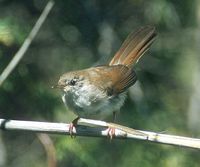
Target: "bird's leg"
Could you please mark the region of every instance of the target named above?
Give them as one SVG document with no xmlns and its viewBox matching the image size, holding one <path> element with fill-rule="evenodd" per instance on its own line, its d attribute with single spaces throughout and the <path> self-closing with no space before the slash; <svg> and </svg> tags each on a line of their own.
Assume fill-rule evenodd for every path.
<svg viewBox="0 0 200 167">
<path fill-rule="evenodd" d="M 115 135 L 115 127 L 109 126 L 108 129 L 108 134 L 107 134 L 110 139 L 112 140 Z M 114 123 L 116 119 L 116 115 L 117 115 L 115 111 L 113 113 L 113 123 Z"/>
<path fill-rule="evenodd" d="M 69 133 L 72 138 L 76 136 L 73 134 L 73 130 L 77 131 L 76 130 L 76 127 L 78 123 L 78 120 L 81 118 L 78 117 L 76 118 L 70 123 L 69 128 Z"/>
<path fill-rule="evenodd" d="M 113 114 L 113 123 L 115 123 L 117 115 L 116 111 L 114 111 Z"/>
</svg>

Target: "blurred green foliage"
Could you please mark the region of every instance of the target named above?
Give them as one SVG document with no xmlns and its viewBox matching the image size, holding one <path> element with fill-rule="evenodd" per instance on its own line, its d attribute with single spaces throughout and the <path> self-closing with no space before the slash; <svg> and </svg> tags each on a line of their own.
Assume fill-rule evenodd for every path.
<svg viewBox="0 0 200 167">
<path fill-rule="evenodd" d="M 62 73 L 72 70 L 86 68 L 94 65 L 107 63 L 120 46 L 122 42 L 130 32 L 144 25 L 154 25 L 158 32 L 158 38 L 150 49 L 135 67 L 139 80 L 137 84 L 130 89 L 129 96 L 118 117 L 118 122 L 124 125 L 135 128 L 173 134 L 198 137 L 200 121 L 198 122 L 200 114 L 193 111 L 199 111 L 198 105 L 194 108 L 193 101 L 198 94 L 193 95 L 195 90 L 194 83 L 198 84 L 198 79 L 194 79 L 194 74 L 198 74 L 198 58 L 199 48 L 197 44 L 199 40 L 199 10 L 200 5 L 199 1 L 175 0 L 124 0 L 116 1 L 112 0 L 90 1 L 56 1 L 55 5 L 34 41 L 22 60 L 0 89 L 0 118 L 27 120 L 61 122 L 71 122 L 75 116 L 64 107 L 59 92 L 50 88 L 55 84 Z M 51 135 L 56 149 L 57 166 L 61 167 L 68 166 L 103 166 L 172 167 L 196 167 L 200 165 L 199 152 L 189 149 L 145 142 L 125 140 L 115 140 L 111 141 L 104 139 L 81 137 L 74 139 L 65 136 Z M 21 45 L 41 13 L 47 1 L 23 0 L 16 1 L 10 0 L 0 0 L 0 73 L 5 68 Z M 0 166 L 12 167 L 17 166 L 41 167 L 46 166 L 46 154 L 36 135 L 30 133 L 9 131 L 0 133 L 0 150 L 4 150 L 0 156 Z"/>
</svg>

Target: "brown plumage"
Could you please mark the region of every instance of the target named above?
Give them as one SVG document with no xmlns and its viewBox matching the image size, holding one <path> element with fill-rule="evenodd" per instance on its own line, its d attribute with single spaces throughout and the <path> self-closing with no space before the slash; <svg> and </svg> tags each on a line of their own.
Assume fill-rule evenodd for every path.
<svg viewBox="0 0 200 167">
<path fill-rule="evenodd" d="M 123 104 L 126 96 L 125 95 L 126 90 L 136 82 L 137 78 L 135 73 L 133 69 L 133 66 L 148 49 L 155 39 L 156 34 L 154 27 L 147 26 L 141 28 L 137 31 L 129 35 L 119 50 L 112 59 L 108 65 L 89 68 L 83 70 L 67 72 L 61 76 L 57 86 L 56 87 L 63 89 L 63 100 L 66 105 L 76 114 L 80 117 L 89 118 L 100 118 L 104 115 L 108 115 L 111 113 L 118 111 Z"/>
<path fill-rule="evenodd" d="M 127 66 L 131 66 L 136 63 L 139 59 L 149 48 L 155 39 L 156 34 L 155 32 L 155 28 L 150 26 L 146 26 L 141 28 L 137 31 L 130 34 L 124 42 L 119 50 L 112 59 L 109 64 L 110 65 L 117 65 L 119 64 Z"/>
<path fill-rule="evenodd" d="M 112 59 L 109 64 L 109 66 L 105 66 L 97 68 L 100 74 L 100 76 L 104 76 L 104 81 L 98 85 L 103 85 L 106 83 L 112 83 L 107 85 L 106 84 L 107 89 L 109 92 L 109 94 L 118 94 L 124 92 L 124 91 L 135 83 L 137 79 L 136 75 L 133 69 L 132 68 L 135 63 L 137 63 L 140 58 L 149 48 L 155 39 L 156 34 L 155 32 L 155 28 L 150 26 L 146 26 L 148 27 L 143 27 L 141 28 L 137 31 L 130 34 L 124 42 L 119 50 Z M 100 77 L 99 80 L 101 80 Z"/>
</svg>

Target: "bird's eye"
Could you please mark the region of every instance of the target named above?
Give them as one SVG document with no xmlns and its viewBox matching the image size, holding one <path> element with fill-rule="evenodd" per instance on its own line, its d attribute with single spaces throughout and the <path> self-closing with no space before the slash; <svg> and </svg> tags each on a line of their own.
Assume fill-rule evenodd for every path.
<svg viewBox="0 0 200 167">
<path fill-rule="evenodd" d="M 76 80 L 73 79 L 69 81 L 69 85 L 75 86 L 74 85 L 76 84 Z"/>
</svg>

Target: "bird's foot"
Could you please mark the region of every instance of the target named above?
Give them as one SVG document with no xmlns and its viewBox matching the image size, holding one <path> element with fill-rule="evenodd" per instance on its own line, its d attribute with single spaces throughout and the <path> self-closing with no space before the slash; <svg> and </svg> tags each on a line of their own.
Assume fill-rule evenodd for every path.
<svg viewBox="0 0 200 167">
<path fill-rule="evenodd" d="M 108 131 L 107 135 L 110 139 L 111 141 L 115 135 L 115 128 L 113 127 L 108 127 Z"/>
<path fill-rule="evenodd" d="M 72 123 L 70 123 L 69 128 L 69 133 L 71 137 L 71 138 L 75 138 L 76 137 L 75 132 L 76 134 L 76 125 L 75 125 Z"/>
<path fill-rule="evenodd" d="M 72 121 L 69 126 L 69 133 L 71 137 L 71 138 L 75 138 L 76 137 L 75 133 L 76 135 L 76 127 L 78 123 L 79 117 L 78 117 Z"/>
</svg>

